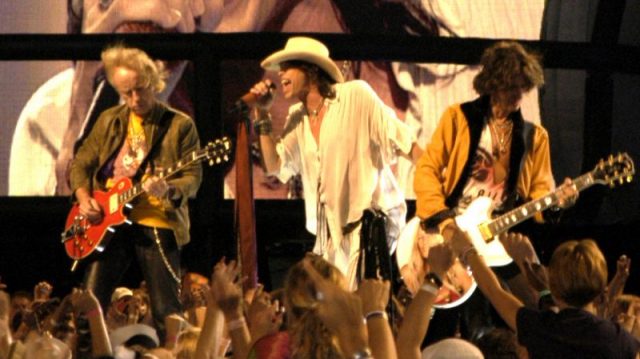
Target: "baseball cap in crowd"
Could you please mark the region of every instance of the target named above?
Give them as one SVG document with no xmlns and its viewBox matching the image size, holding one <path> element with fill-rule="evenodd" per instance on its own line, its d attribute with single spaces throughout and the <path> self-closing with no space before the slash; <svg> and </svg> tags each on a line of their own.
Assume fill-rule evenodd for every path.
<svg viewBox="0 0 640 359">
<path fill-rule="evenodd" d="M 151 326 L 143 324 L 131 324 L 119 328 L 110 333 L 110 339 L 112 347 L 115 351 L 117 347 L 124 345 L 128 347 L 136 345 L 141 346 L 147 349 L 150 349 L 158 347 L 160 342 L 156 330 Z"/>
<path fill-rule="evenodd" d="M 112 294 L 111 299 L 112 303 L 124 298 L 133 296 L 133 291 L 130 289 L 126 287 L 117 287 Z"/>
</svg>

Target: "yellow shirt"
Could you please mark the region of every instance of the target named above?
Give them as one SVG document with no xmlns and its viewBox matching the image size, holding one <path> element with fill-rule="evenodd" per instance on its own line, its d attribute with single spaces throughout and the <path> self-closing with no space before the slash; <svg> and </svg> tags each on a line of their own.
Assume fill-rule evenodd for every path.
<svg viewBox="0 0 640 359">
<path fill-rule="evenodd" d="M 118 166 L 128 167 L 130 175 L 133 175 L 148 152 L 143 124 L 143 118 L 130 111 L 129 116 L 129 122 L 126 139 L 120 153 L 115 160 L 123 162 L 114 166 Z M 144 193 L 132 202 L 133 208 L 128 216 L 131 221 L 146 226 L 173 229 L 174 227 L 168 218 L 164 210 L 162 199 Z M 111 188 L 117 180 L 117 178 L 110 178 L 107 182 L 107 188 Z M 143 181 L 151 175 L 150 173 L 144 173 L 142 180 Z"/>
</svg>

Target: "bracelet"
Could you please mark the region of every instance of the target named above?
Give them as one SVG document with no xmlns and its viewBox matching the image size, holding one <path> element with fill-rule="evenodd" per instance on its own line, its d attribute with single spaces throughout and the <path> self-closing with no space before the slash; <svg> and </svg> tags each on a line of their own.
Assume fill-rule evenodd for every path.
<svg viewBox="0 0 640 359">
<path fill-rule="evenodd" d="M 353 352 L 352 359 L 369 359 L 373 358 L 371 351 L 367 346 L 366 348 L 365 348 L 354 353 Z"/>
<path fill-rule="evenodd" d="M 424 291 L 433 295 L 433 296 L 437 296 L 438 292 L 439 292 L 439 288 L 438 288 L 433 284 L 429 282 L 426 282 L 420 287 L 420 291 Z"/>
<path fill-rule="evenodd" d="M 469 255 L 474 254 L 478 254 L 478 252 L 476 248 L 472 245 L 471 245 L 463 251 L 464 252 L 460 255 L 460 259 L 463 264 L 465 267 L 469 267 L 468 259 Z"/>
<path fill-rule="evenodd" d="M 272 130 L 272 121 L 270 116 L 268 117 L 262 118 L 257 120 L 253 123 L 254 129 L 255 132 L 260 135 L 267 135 L 271 134 Z"/>
<path fill-rule="evenodd" d="M 240 317 L 240 318 L 232 320 L 226 323 L 229 331 L 232 331 L 243 328 L 246 324 L 246 321 L 244 317 Z"/>
<path fill-rule="evenodd" d="M 99 306 L 94 308 L 93 308 L 85 312 L 85 316 L 86 318 L 90 318 L 98 316 L 102 316 L 102 312 Z"/>
<path fill-rule="evenodd" d="M 443 283 L 442 279 L 435 273 L 434 272 L 430 272 L 426 274 L 425 279 L 430 283 L 434 285 L 438 289 L 442 287 Z"/>
<path fill-rule="evenodd" d="M 386 320 L 388 319 L 388 315 L 387 315 L 386 311 L 382 310 L 376 310 L 369 312 L 364 316 L 364 320 L 365 324 L 371 319 L 374 318 L 378 318 L 378 317 L 382 318 Z"/>
</svg>

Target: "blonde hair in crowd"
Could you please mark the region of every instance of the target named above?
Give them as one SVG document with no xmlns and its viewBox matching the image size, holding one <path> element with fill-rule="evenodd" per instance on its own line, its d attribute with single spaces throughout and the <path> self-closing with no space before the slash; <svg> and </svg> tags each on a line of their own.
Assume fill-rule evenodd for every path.
<svg viewBox="0 0 640 359">
<path fill-rule="evenodd" d="M 574 240 L 563 243 L 553 253 L 548 269 L 550 291 L 553 296 L 574 307 L 582 307 L 593 301 L 596 297 L 602 293 L 607 283 L 608 274 L 606 261 L 596 242 L 590 239 L 578 241 Z"/>
<path fill-rule="evenodd" d="M 315 289 L 301 261 L 298 261 L 288 272 L 284 285 L 284 295 L 288 318 L 287 324 L 289 332 L 292 358 L 342 358 L 338 346 L 337 340 L 317 316 L 314 309 L 316 304 Z M 317 270 L 320 275 L 346 289 L 346 280 L 340 271 L 334 266 L 317 255 L 307 254 L 313 267 Z"/>
<path fill-rule="evenodd" d="M 139 49 L 126 46 L 122 44 L 117 44 L 108 47 L 102 52 L 101 57 L 108 81 L 112 84 L 113 75 L 116 67 L 124 67 L 134 71 L 138 74 L 140 84 L 146 88 L 150 88 L 156 93 L 161 92 L 164 88 L 167 75 L 162 62 L 153 60 L 143 51 Z"/>
<path fill-rule="evenodd" d="M 198 340 L 200 336 L 201 329 L 196 327 L 191 327 L 186 329 L 179 333 L 176 345 L 175 356 L 176 354 L 176 359 L 197 359 L 195 356 L 197 345 Z"/>
</svg>

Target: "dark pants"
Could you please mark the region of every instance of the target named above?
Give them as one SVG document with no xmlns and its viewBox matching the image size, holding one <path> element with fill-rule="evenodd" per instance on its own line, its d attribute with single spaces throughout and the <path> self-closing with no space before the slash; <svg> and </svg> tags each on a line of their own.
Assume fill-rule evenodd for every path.
<svg viewBox="0 0 640 359">
<path fill-rule="evenodd" d="M 182 308 L 179 297 L 179 285 L 167 268 L 156 242 L 156 236 L 153 228 L 134 224 L 119 226 L 103 252 L 98 254 L 86 269 L 84 280 L 84 288 L 92 290 L 100 302 L 105 312 L 109 307 L 111 296 L 114 290 L 119 284 L 124 274 L 135 259 L 139 266 L 149 292 L 154 323 L 161 341 L 164 341 L 164 320 L 166 316 L 175 313 L 182 313 Z M 157 233 L 165 256 L 175 274 L 180 275 L 180 252 L 177 246 L 174 235 L 172 230 L 158 228 Z"/>
</svg>

